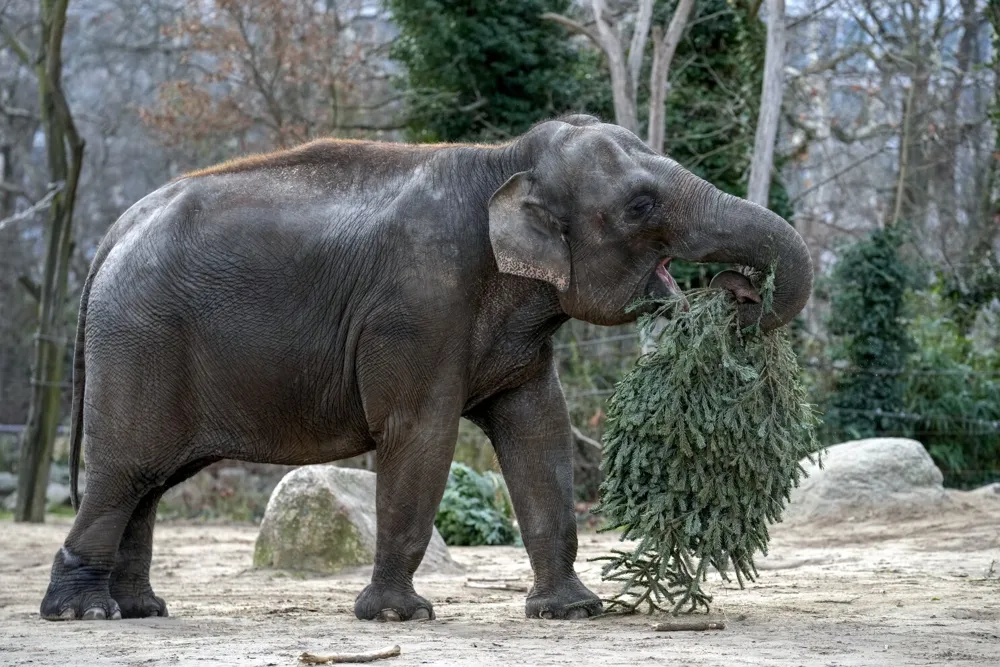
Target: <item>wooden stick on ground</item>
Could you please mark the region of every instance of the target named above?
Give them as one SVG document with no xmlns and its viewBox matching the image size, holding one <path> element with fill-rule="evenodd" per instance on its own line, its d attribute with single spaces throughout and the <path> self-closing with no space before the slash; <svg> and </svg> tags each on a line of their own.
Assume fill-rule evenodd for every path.
<svg viewBox="0 0 1000 667">
<path fill-rule="evenodd" d="M 484 589 L 501 590 L 521 592 L 527 592 L 530 588 L 525 584 L 510 582 L 480 583 L 469 581 L 464 584 L 469 588 Z"/>
<path fill-rule="evenodd" d="M 366 663 L 398 656 L 401 654 L 400 647 L 397 645 L 389 649 L 375 652 L 356 654 L 339 654 L 324 656 L 315 655 L 307 652 L 300 655 L 299 659 L 301 663 L 310 664 L 358 663 Z"/>
<path fill-rule="evenodd" d="M 677 620 L 655 623 L 651 626 L 653 631 L 696 631 L 719 630 L 725 629 L 725 623 L 722 621 L 699 621 Z"/>
</svg>

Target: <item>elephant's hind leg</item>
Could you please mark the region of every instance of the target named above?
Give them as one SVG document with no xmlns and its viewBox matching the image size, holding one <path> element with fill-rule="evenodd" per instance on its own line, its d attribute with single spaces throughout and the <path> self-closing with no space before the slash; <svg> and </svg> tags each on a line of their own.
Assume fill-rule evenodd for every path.
<svg viewBox="0 0 1000 667">
<path fill-rule="evenodd" d="M 139 502 L 150 489 L 138 470 L 103 467 L 88 472 L 88 486 L 73 526 L 63 546 L 56 554 L 52 568 L 50 582 L 40 609 L 41 617 L 52 620 L 73 619 L 114 619 L 122 617 L 120 607 L 111 595 L 109 585 L 121 539 Z"/>
<path fill-rule="evenodd" d="M 158 503 L 164 493 L 172 487 L 197 473 L 216 459 L 203 459 L 189 464 L 170 477 L 165 485 L 155 488 L 146 494 L 135 509 L 122 537 L 118 550 L 114 569 L 110 578 L 110 595 L 118 603 L 123 618 L 166 617 L 168 613 L 165 601 L 153 592 L 149 578 L 153 544 L 153 535 Z"/>
<path fill-rule="evenodd" d="M 146 494 L 135 509 L 124 532 L 117 552 L 114 569 L 111 574 L 109 587 L 111 596 L 118 604 L 123 618 L 140 618 L 154 616 L 167 617 L 166 603 L 154 594 L 149 581 L 149 575 L 152 553 L 152 542 L 157 506 L 165 490 L 161 487 Z"/>
</svg>

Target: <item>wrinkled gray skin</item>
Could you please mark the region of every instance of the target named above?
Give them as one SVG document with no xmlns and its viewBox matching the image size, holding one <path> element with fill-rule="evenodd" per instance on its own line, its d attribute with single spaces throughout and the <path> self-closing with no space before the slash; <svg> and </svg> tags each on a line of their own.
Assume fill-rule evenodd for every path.
<svg viewBox="0 0 1000 667">
<path fill-rule="evenodd" d="M 551 336 L 569 317 L 606 325 L 632 320 L 625 308 L 638 297 L 675 289 L 662 260 L 724 261 L 759 267 L 778 262 L 775 313 L 762 321 L 767 329 L 783 325 L 801 310 L 811 291 L 812 268 L 804 242 L 784 220 L 764 209 L 723 193 L 648 148 L 633 134 L 589 117 L 574 116 L 541 124 L 506 146 L 413 146 L 356 142 L 318 142 L 271 158 L 241 163 L 176 180 L 138 202 L 111 228 L 97 253 L 82 299 L 74 376 L 73 457 L 86 440 L 87 489 L 71 532 L 56 557 L 40 614 L 47 619 L 166 616 L 166 605 L 150 588 L 149 571 L 156 506 L 164 491 L 220 458 L 281 464 L 325 463 L 375 450 L 377 463 L 377 555 L 371 582 L 356 599 L 355 612 L 360 619 L 404 620 L 433 617 L 432 605 L 413 589 L 412 578 L 427 546 L 452 459 L 460 417 L 472 419 L 490 437 L 507 481 L 536 580 L 525 605 L 528 617 L 577 618 L 598 613 L 602 604 L 577 578 L 570 421 L 553 362 Z M 724 286 L 738 296 L 746 323 L 760 315 L 754 292 L 731 273 Z"/>
</svg>

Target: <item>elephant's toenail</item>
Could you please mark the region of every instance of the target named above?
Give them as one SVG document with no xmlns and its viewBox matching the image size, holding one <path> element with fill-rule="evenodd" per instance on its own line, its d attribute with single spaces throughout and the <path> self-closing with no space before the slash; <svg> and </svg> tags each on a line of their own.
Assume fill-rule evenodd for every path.
<svg viewBox="0 0 1000 667">
<path fill-rule="evenodd" d="M 553 614 L 551 611 L 545 610 L 547 611 L 542 611 L 540 614 L 540 618 L 549 620 L 553 619 Z"/>
<path fill-rule="evenodd" d="M 392 609 L 384 609 L 378 614 L 377 619 L 381 621 L 397 622 L 401 621 L 401 617 L 398 612 Z"/>
<path fill-rule="evenodd" d="M 83 616 L 83 620 L 106 620 L 107 616 L 105 611 L 100 608 L 91 608 L 86 611 Z"/>
<path fill-rule="evenodd" d="M 72 620 L 76 618 L 76 614 L 74 610 L 70 608 L 65 610 L 61 612 L 60 617 L 61 619 Z"/>
<path fill-rule="evenodd" d="M 121 611 L 116 609 L 112 615 L 112 617 L 111 615 L 112 620 L 121 620 L 122 616 Z"/>
<path fill-rule="evenodd" d="M 411 617 L 411 620 L 429 620 L 432 618 L 429 610 L 425 608 L 418 608 Z"/>
</svg>

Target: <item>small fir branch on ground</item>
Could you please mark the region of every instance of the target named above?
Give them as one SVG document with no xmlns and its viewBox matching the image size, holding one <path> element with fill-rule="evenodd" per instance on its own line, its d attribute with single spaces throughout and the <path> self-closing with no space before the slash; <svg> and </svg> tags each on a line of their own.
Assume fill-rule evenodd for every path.
<svg viewBox="0 0 1000 667">
<path fill-rule="evenodd" d="M 769 523 L 780 521 L 785 502 L 803 474 L 800 461 L 819 452 L 815 433 L 819 420 L 801 382 L 799 368 L 784 328 L 764 334 L 757 325 L 740 330 L 736 305 L 726 291 L 707 289 L 686 293 L 687 310 L 681 297 L 656 303 L 656 310 L 639 318 L 639 327 L 648 333 L 659 316 L 667 318 L 653 351 L 643 357 L 619 384 L 609 402 L 602 469 L 601 503 L 594 511 L 604 516 L 611 530 L 622 530 L 622 540 L 639 540 L 632 552 L 616 551 L 604 557 L 603 578 L 623 585 L 619 593 L 608 602 L 608 611 L 708 611 L 712 598 L 701 587 L 711 566 L 728 582 L 732 572 L 741 586 L 757 577 L 754 555 L 767 553 Z M 760 287 L 766 312 L 773 296 L 773 272 Z"/>
</svg>

